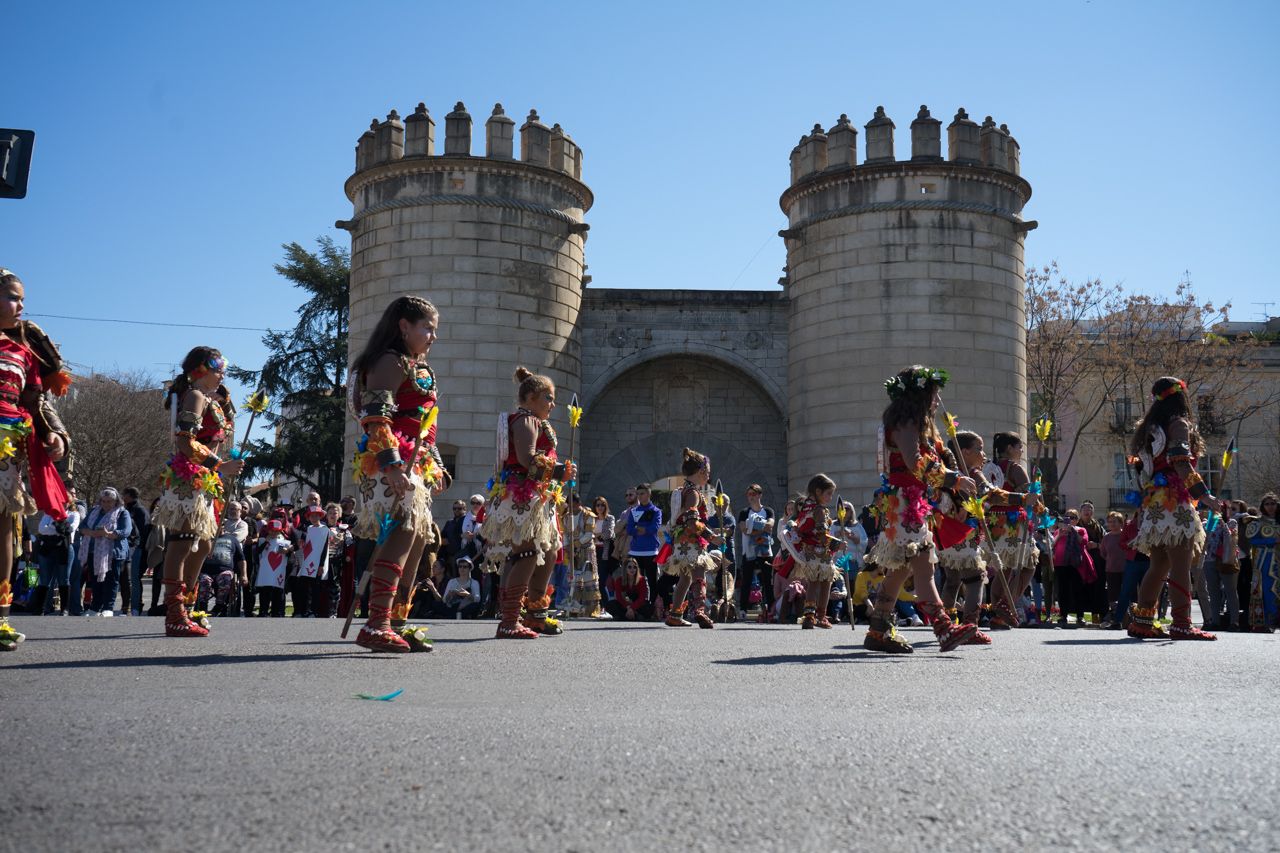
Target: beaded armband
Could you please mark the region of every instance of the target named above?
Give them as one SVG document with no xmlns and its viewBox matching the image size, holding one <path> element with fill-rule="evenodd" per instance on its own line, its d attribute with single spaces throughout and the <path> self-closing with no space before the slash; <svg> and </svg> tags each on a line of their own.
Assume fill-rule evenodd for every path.
<svg viewBox="0 0 1280 853">
<path fill-rule="evenodd" d="M 539 453 L 535 455 L 530 466 L 530 475 L 533 479 L 541 481 L 562 480 L 566 466 L 562 463 L 553 462 L 546 454 Z"/>
<path fill-rule="evenodd" d="M 377 420 L 383 420 L 390 421 L 396 414 L 396 405 L 393 391 L 382 389 L 366 389 L 361 392 L 360 401 L 361 424 L 364 425 L 366 421 Z"/>
<path fill-rule="evenodd" d="M 400 456 L 400 443 L 391 430 L 390 421 L 385 418 L 370 417 L 362 420 L 361 425 L 365 429 L 368 440 L 366 451 L 376 453 L 376 460 L 379 470 L 385 471 L 389 468 L 403 465 L 403 461 Z"/>
<path fill-rule="evenodd" d="M 917 466 L 917 478 L 932 488 L 948 488 L 954 485 L 958 477 L 958 473 L 947 469 L 936 459 L 926 461 L 922 457 Z"/>
<path fill-rule="evenodd" d="M 1199 473 L 1193 471 L 1183 479 L 1184 484 L 1187 488 L 1190 495 L 1194 498 L 1199 498 L 1207 494 L 1209 490 L 1205 484 L 1202 477 Z"/>
</svg>

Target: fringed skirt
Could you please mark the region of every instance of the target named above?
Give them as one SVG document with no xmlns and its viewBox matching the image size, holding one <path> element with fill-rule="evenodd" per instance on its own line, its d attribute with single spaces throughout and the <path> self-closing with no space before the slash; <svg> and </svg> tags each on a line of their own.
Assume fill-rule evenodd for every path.
<svg viewBox="0 0 1280 853">
<path fill-rule="evenodd" d="M 545 565 L 547 553 L 554 556 L 559 547 L 559 532 L 556 514 L 556 502 L 554 494 L 535 494 L 522 502 L 509 495 L 501 495 L 490 500 L 482 530 L 487 543 L 483 570 L 491 572 L 500 571 L 508 558 L 518 547 L 532 545 L 536 553 L 536 566 Z"/>
<path fill-rule="evenodd" d="M 165 527 L 168 533 L 193 533 L 198 540 L 212 540 L 218 535 L 221 492 L 221 483 L 216 474 L 209 469 L 194 465 L 181 457 L 176 457 L 167 464 L 162 479 L 163 489 L 152 517 L 152 524 Z M 180 466 L 181 474 L 174 466 Z"/>
<path fill-rule="evenodd" d="M 1012 512 L 993 512 L 988 515 L 988 528 L 991 534 L 994 551 L 999 557 L 1001 568 L 1010 571 L 1017 569 L 1035 569 L 1039 559 L 1039 551 L 1033 539 L 1028 535 L 1020 566 L 1018 560 L 1026 517 L 1025 512 L 1014 511 Z M 996 568 L 992 562 L 991 569 Z"/>
<path fill-rule="evenodd" d="M 1149 486 L 1144 490 L 1139 531 L 1131 546 L 1148 556 L 1154 548 L 1178 547 L 1189 544 L 1194 550 L 1203 551 L 1206 535 L 1205 529 L 1193 504 L 1188 495 L 1179 495 L 1173 486 Z"/>
<path fill-rule="evenodd" d="M 412 532 L 415 537 L 423 537 L 429 546 L 435 541 L 431 510 L 433 500 L 430 487 L 424 480 L 420 466 L 416 466 L 408 477 L 412 488 L 398 499 L 383 473 L 367 475 L 357 469 L 358 500 L 359 504 L 357 523 L 353 534 L 357 537 L 382 542 L 391 531 L 403 528 Z"/>
<path fill-rule="evenodd" d="M 796 561 L 790 578 L 804 582 L 815 583 L 825 583 L 834 582 L 839 574 L 839 570 L 829 557 L 801 550 L 800 554 L 803 559 Z"/>
<path fill-rule="evenodd" d="M 26 436 L 19 436 L 16 431 L 0 427 L 0 438 L 9 438 L 14 449 L 13 454 L 0 460 L 0 512 L 11 514 L 20 513 L 25 517 L 37 512 L 38 508 L 33 498 L 26 489 L 23 478 L 23 471 L 26 466 Z"/>
<path fill-rule="evenodd" d="M 969 577 L 976 573 L 981 575 L 984 581 L 987 574 L 986 570 L 987 562 L 981 550 L 973 540 L 967 540 L 956 545 L 937 551 L 938 563 L 944 570 L 957 573 L 964 577 Z"/>
<path fill-rule="evenodd" d="M 689 543 L 678 543 L 673 546 L 672 554 L 662 568 L 665 574 L 678 577 L 691 577 L 696 569 L 705 572 L 713 572 L 716 568 L 716 562 L 709 552 L 695 544 Z"/>
</svg>

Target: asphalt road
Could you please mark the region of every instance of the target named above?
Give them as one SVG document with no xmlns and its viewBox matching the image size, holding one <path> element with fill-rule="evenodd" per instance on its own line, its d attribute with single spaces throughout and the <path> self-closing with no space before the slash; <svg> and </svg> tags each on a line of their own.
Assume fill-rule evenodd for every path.
<svg viewBox="0 0 1280 853">
<path fill-rule="evenodd" d="M 860 648 L 864 632 L 739 624 L 708 630 L 573 622 L 563 637 L 521 642 L 493 642 L 491 622 L 433 622 L 436 652 L 427 655 L 377 656 L 340 641 L 333 620 L 221 619 L 207 640 L 166 640 L 160 618 L 14 618 L 29 642 L 0 658 L 0 708 L 5 719 L 0 851 L 226 850 L 991 850 L 1262 851 L 1280 848 L 1279 636 L 1224 635 L 1218 643 L 1137 643 L 1117 632 L 1032 630 L 998 633 L 995 645 L 941 655 L 926 628 L 905 631 L 918 650 L 910 657 L 875 656 Z M 390 702 L 355 700 L 354 692 L 382 693 L 404 691 Z"/>
</svg>

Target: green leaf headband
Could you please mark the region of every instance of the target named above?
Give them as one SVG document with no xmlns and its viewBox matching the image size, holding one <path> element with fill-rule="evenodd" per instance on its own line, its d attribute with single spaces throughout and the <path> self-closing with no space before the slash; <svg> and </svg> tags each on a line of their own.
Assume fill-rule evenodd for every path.
<svg viewBox="0 0 1280 853">
<path fill-rule="evenodd" d="M 890 399 L 896 400 L 909 391 L 916 392 L 923 392 L 927 387 L 931 383 L 940 389 L 944 388 L 949 378 L 947 370 L 922 367 L 912 371 L 905 380 L 900 374 L 887 379 L 883 384 Z"/>
</svg>

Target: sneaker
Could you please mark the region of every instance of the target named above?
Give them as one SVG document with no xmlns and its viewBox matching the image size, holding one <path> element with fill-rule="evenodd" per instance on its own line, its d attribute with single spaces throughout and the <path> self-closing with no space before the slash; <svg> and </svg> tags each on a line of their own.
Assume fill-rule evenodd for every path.
<svg viewBox="0 0 1280 853">
<path fill-rule="evenodd" d="M 109 610 L 104 610 L 99 614 L 101 617 L 108 618 L 112 617 L 115 615 L 113 611 Z"/>
<path fill-rule="evenodd" d="M 924 625 L 923 620 L 918 616 L 912 616 L 908 621 L 908 627 L 920 627 Z"/>
</svg>

